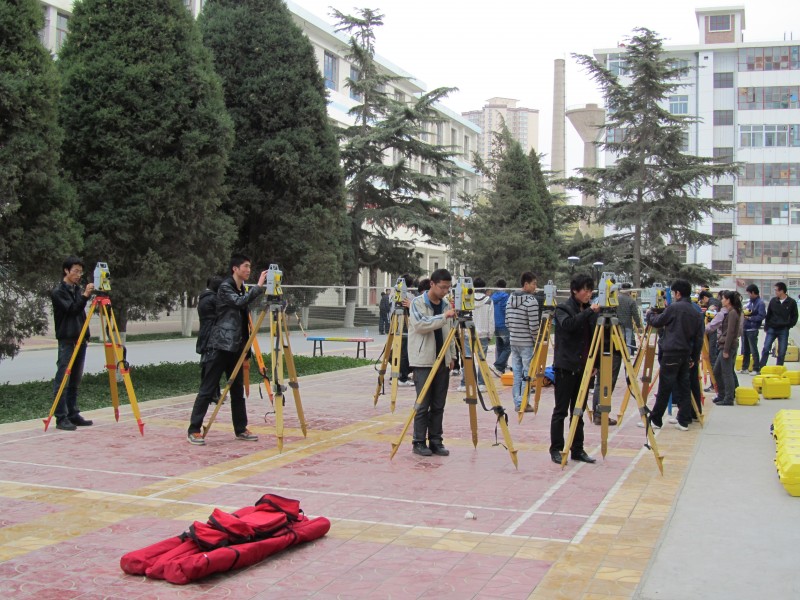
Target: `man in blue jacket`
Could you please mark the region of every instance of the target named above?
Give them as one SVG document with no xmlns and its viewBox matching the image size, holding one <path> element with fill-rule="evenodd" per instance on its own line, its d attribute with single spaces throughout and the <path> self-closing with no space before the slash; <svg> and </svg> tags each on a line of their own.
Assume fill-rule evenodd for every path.
<svg viewBox="0 0 800 600">
<path fill-rule="evenodd" d="M 755 284 L 751 284 L 746 287 L 746 291 L 750 298 L 743 312 L 745 318 L 742 337 L 743 356 L 741 374 L 747 374 L 750 364 L 750 358 L 752 354 L 752 370 L 759 374 L 760 371 L 758 341 L 759 330 L 766 315 L 766 307 L 764 302 L 760 295 L 760 290 Z"/>
<path fill-rule="evenodd" d="M 506 324 L 506 306 L 509 295 L 505 290 L 507 284 L 504 279 L 500 279 L 495 283 L 495 287 L 499 289 L 493 293 L 491 298 L 494 308 L 494 312 L 495 334 L 496 338 L 494 368 L 497 372 L 501 374 L 505 372 L 511 352 L 510 339 L 510 334 Z"/>
</svg>

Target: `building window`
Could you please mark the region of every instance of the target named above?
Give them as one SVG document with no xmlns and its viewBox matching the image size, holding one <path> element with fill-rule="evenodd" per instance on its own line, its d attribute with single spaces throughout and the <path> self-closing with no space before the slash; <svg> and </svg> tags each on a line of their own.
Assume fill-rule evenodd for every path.
<svg viewBox="0 0 800 600">
<path fill-rule="evenodd" d="M 690 64 L 688 59 L 683 59 L 677 58 L 679 59 L 675 59 L 674 66 L 675 68 L 680 69 L 688 69 Z"/>
<path fill-rule="evenodd" d="M 60 50 L 65 40 L 68 33 L 69 16 L 59 12 L 57 14 L 56 37 L 56 42 L 55 47 L 57 53 Z"/>
<path fill-rule="evenodd" d="M 669 111 L 673 114 L 688 114 L 688 95 L 676 95 L 674 96 L 670 96 L 669 101 Z"/>
<path fill-rule="evenodd" d="M 458 147 L 458 140 L 457 131 L 455 128 L 451 128 L 450 133 L 450 142 L 454 149 Z"/>
<path fill-rule="evenodd" d="M 43 45 L 47 46 L 48 42 L 50 23 L 50 11 L 48 6 L 42 4 L 43 17 L 44 25 L 42 30 L 40 31 L 39 36 L 40 41 Z"/>
<path fill-rule="evenodd" d="M 712 190 L 712 198 L 718 200 L 729 201 L 733 201 L 733 185 L 729 185 L 713 185 Z"/>
<path fill-rule="evenodd" d="M 764 129 L 763 125 L 744 125 L 739 127 L 740 133 L 740 147 L 762 147 L 764 142 Z"/>
<path fill-rule="evenodd" d="M 395 89 L 395 101 L 399 103 L 405 103 L 405 93 L 398 89 Z"/>
<path fill-rule="evenodd" d="M 791 86 L 753 87 L 746 87 L 738 88 L 737 102 L 740 110 L 785 109 L 789 109 L 800 108 L 800 86 L 795 85 Z"/>
<path fill-rule="evenodd" d="M 733 161 L 733 147 L 713 147 L 713 157 L 717 163 L 729 163 Z"/>
<path fill-rule="evenodd" d="M 733 118 L 734 110 L 714 110 L 713 117 L 713 122 L 714 126 L 728 126 L 733 125 Z"/>
<path fill-rule="evenodd" d="M 468 159 L 470 152 L 470 140 L 469 138 L 466 134 L 463 139 L 463 153 Z"/>
<path fill-rule="evenodd" d="M 610 53 L 607 58 L 607 68 L 614 74 L 618 76 L 623 76 L 627 74 L 627 63 L 625 59 L 625 53 Z"/>
<path fill-rule="evenodd" d="M 744 186 L 800 186 L 800 163 L 747 163 L 740 175 L 739 185 Z"/>
<path fill-rule="evenodd" d="M 798 255 L 798 242 L 794 241 L 790 242 L 770 241 L 741 241 L 737 243 L 737 262 L 745 264 L 799 264 Z"/>
<path fill-rule="evenodd" d="M 339 72 L 339 59 L 335 55 L 328 51 L 324 51 L 324 76 L 326 89 L 338 90 Z"/>
<path fill-rule="evenodd" d="M 712 224 L 712 235 L 720 237 L 731 237 L 733 233 L 733 223 L 716 223 L 716 222 Z"/>
<path fill-rule="evenodd" d="M 357 83 L 361 79 L 361 75 L 360 70 L 355 67 L 351 65 L 350 68 L 350 79 L 353 83 Z M 349 91 L 350 98 L 360 102 L 363 100 L 363 95 L 355 89 L 351 83 L 350 88 L 350 93 Z"/>
<path fill-rule="evenodd" d="M 679 148 L 680 152 L 684 152 L 684 153 L 689 151 L 689 133 L 685 128 L 681 133 L 681 143 Z"/>
<path fill-rule="evenodd" d="M 444 145 L 444 135 L 443 131 L 444 127 L 443 123 L 439 122 L 436 125 L 436 145 Z"/>
<path fill-rule="evenodd" d="M 738 214 L 737 223 L 744 225 L 781 225 L 798 224 L 793 221 L 800 221 L 800 203 L 751 202 L 738 204 Z"/>
<path fill-rule="evenodd" d="M 800 70 L 800 46 L 778 46 L 780 47 L 758 48 L 743 48 L 738 51 L 738 71 L 745 71 Z"/>
<path fill-rule="evenodd" d="M 714 73 L 713 78 L 713 87 L 718 89 L 723 88 L 733 88 L 733 72 L 722 72 L 718 73 Z"/>
<path fill-rule="evenodd" d="M 764 147 L 783 147 L 787 146 L 788 135 L 787 137 L 788 129 L 788 125 L 764 125 Z"/>
<path fill-rule="evenodd" d="M 687 244 L 673 244 L 668 246 L 669 249 L 675 253 L 679 261 L 680 262 L 685 264 L 687 261 Z"/>
<path fill-rule="evenodd" d="M 712 260 L 712 270 L 719 274 L 732 274 L 733 265 L 732 261 L 728 260 Z"/>
<path fill-rule="evenodd" d="M 715 15 L 709 17 L 709 32 L 731 31 L 731 15 Z"/>
</svg>

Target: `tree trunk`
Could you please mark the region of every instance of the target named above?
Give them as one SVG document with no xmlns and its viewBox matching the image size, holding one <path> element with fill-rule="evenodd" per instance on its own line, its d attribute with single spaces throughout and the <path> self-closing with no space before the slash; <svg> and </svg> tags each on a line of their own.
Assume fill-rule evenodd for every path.
<svg viewBox="0 0 800 600">
<path fill-rule="evenodd" d="M 300 312 L 301 316 L 301 320 L 302 326 L 306 329 L 308 329 L 309 317 L 310 307 L 306 306 L 303 306 Z"/>
<path fill-rule="evenodd" d="M 181 294 L 181 326 L 182 330 L 181 332 L 183 337 L 191 337 L 192 335 L 194 318 L 196 312 L 191 305 L 188 291 Z"/>
<path fill-rule="evenodd" d="M 637 192 L 636 215 L 636 222 L 634 228 L 633 253 L 633 285 L 636 289 L 641 287 L 641 245 L 642 225 L 643 197 L 643 192 L 640 188 Z"/>
<path fill-rule="evenodd" d="M 345 312 L 343 326 L 345 328 L 354 328 L 355 312 L 357 296 L 357 291 L 359 271 L 355 270 L 350 276 L 347 282 L 347 288 L 345 294 Z"/>
</svg>

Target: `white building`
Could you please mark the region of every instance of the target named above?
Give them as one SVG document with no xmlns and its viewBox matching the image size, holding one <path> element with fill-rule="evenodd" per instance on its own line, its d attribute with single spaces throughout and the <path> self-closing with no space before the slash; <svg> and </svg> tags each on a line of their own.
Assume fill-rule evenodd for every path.
<svg viewBox="0 0 800 600">
<path fill-rule="evenodd" d="M 687 261 L 704 264 L 723 276 L 720 286 L 742 289 L 750 283 L 756 283 L 765 295 L 770 295 L 773 283 L 781 279 L 793 288 L 800 286 L 800 130 L 800 44 L 796 41 L 744 42 L 745 12 L 743 5 L 695 10 L 700 41 L 695 45 L 666 47 L 668 54 L 698 68 L 687 75 L 686 86 L 669 98 L 669 108 L 673 113 L 691 115 L 701 120 L 688 131 L 688 152 L 701 156 L 727 157 L 746 164 L 738 178 L 729 177 L 702 191 L 703 195 L 730 200 L 730 210 L 718 213 L 696 226 L 700 232 L 733 237 L 719 239 L 715 247 L 686 248 Z M 624 72 L 624 48 L 595 49 L 594 56 L 617 73 Z M 606 153 L 606 165 L 614 161 L 613 155 Z"/>
<path fill-rule="evenodd" d="M 351 95 L 344 81 L 353 75 L 353 68 L 345 57 L 348 53 L 348 38 L 334 31 L 333 25 L 288 0 L 287 5 L 296 23 L 306 34 L 312 43 L 329 95 L 328 114 L 340 124 L 353 124 L 348 111 L 359 102 Z M 471 153 L 478 145 L 479 127 L 443 105 L 437 105 L 436 109 L 444 121 L 436 124 L 427 135 L 431 143 L 451 146 L 457 155 L 454 160 L 459 172 L 442 191 L 439 197 L 449 204 L 455 214 L 462 210 L 461 194 L 470 194 L 477 190 L 480 179 L 470 162 Z M 44 44 L 56 55 L 67 33 L 73 0 L 43 0 L 42 4 L 45 16 L 45 26 L 41 36 Z M 419 275 L 427 275 L 435 269 L 448 265 L 448 247 L 416 241 L 411 231 L 395 231 L 397 240 L 415 241 L 416 250 L 421 255 Z M 376 56 L 377 63 L 389 74 L 404 78 L 393 83 L 395 97 L 410 99 L 425 92 L 425 84 L 381 56 Z M 373 280 L 378 287 L 391 287 L 398 274 L 379 273 Z M 204 0 L 183 0 L 188 9 L 196 16 L 202 8 Z M 369 273 L 363 272 L 360 285 L 370 285 Z M 385 159 L 388 163 L 399 158 L 388 152 Z M 413 168 L 424 169 L 424 165 L 416 164 Z"/>
</svg>

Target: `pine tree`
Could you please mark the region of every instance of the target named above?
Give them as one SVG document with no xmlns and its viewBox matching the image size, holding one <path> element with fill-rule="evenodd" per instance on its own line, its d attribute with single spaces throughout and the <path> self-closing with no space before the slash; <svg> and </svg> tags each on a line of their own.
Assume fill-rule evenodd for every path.
<svg viewBox="0 0 800 600">
<path fill-rule="evenodd" d="M 599 242 L 598 250 L 607 257 L 607 268 L 631 274 L 634 285 L 686 276 L 692 281 L 716 279 L 715 273 L 699 265 L 684 265 L 683 260 L 675 250 L 675 244 L 691 247 L 713 244 L 715 238 L 694 229 L 698 222 L 716 210 L 729 210 L 730 206 L 719 200 L 699 197 L 700 188 L 723 176 L 736 173 L 739 167 L 734 164 L 717 162 L 714 158 L 693 156 L 683 152 L 687 127 L 696 120 L 689 116 L 672 114 L 665 108 L 669 96 L 685 85 L 678 81 L 692 69 L 665 55 L 661 37 L 648 29 L 637 28 L 626 45 L 626 74 L 630 81 L 626 84 L 591 56 L 573 55 L 599 85 L 605 98 L 607 110 L 606 130 L 622 133 L 619 140 L 600 142 L 599 146 L 614 153 L 618 160 L 608 167 L 581 170 L 585 177 L 572 179 L 569 186 L 599 198 L 596 216 L 598 223 L 612 228 L 612 233 Z"/>
<path fill-rule="evenodd" d="M 46 308 L 49 302 L 42 292 L 54 283 L 47 277 L 52 273 L 60 273 L 60 264 L 65 256 L 81 249 L 80 229 L 74 219 L 75 205 L 74 191 L 59 174 L 57 167 L 63 133 L 57 122 L 59 81 L 52 59 L 40 42 L 38 35 L 43 26 L 42 8 L 36 0 L 0 3 L 0 324 L 0 360 L 17 354 L 22 339 L 47 330 Z"/>
<path fill-rule="evenodd" d="M 282 0 L 209 0 L 198 20 L 205 43 L 213 52 L 216 69 L 222 79 L 226 104 L 234 122 L 236 132 L 227 181 L 231 211 L 237 220 L 239 244 L 258 262 L 278 262 L 290 283 L 333 284 L 341 281 L 343 253 L 347 248 L 346 214 L 342 173 L 336 136 L 327 114 L 325 89 L 311 42 L 294 23 L 290 12 Z"/>
<path fill-rule="evenodd" d="M 223 179 L 232 138 L 232 126 L 224 105 L 220 80 L 213 69 L 210 52 L 203 46 L 198 27 L 181 0 L 83 0 L 75 3 L 71 29 L 57 61 L 64 81 L 61 116 L 66 136 L 62 161 L 76 182 L 82 219 L 86 230 L 86 258 L 109 263 L 113 285 L 112 295 L 122 331 L 127 317 L 141 318 L 169 305 L 180 293 L 193 293 L 225 263 L 234 234 L 231 219 L 218 211 L 224 198 Z"/>
<path fill-rule="evenodd" d="M 398 229 L 409 232 L 419 240 L 437 243 L 447 239 L 449 207 L 440 200 L 442 188 L 450 183 L 456 171 L 451 148 L 429 143 L 421 138 L 429 128 L 442 120 L 434 105 L 450 92 L 452 88 L 438 88 L 407 101 L 391 94 L 389 86 L 404 78 L 383 73 L 375 60 L 375 29 L 383 24 L 383 15 L 371 9 L 361 9 L 356 17 L 333 10 L 338 22 L 337 30 L 350 35 L 348 59 L 358 73 L 358 80 L 348 79 L 349 90 L 362 101 L 349 111 L 356 123 L 342 130 L 342 155 L 349 202 L 350 238 L 353 259 L 345 277 L 347 285 L 356 286 L 360 269 L 364 267 L 397 273 L 418 270 L 413 243 L 391 238 Z M 349 294 L 347 320 L 352 319 L 355 297 Z M 384 163 L 385 154 L 394 155 L 391 164 Z M 425 174 L 414 168 L 416 163 L 425 165 Z"/>
</svg>

